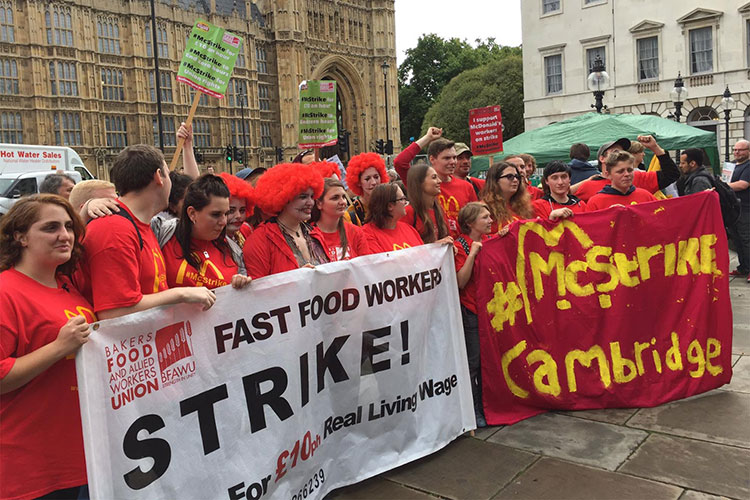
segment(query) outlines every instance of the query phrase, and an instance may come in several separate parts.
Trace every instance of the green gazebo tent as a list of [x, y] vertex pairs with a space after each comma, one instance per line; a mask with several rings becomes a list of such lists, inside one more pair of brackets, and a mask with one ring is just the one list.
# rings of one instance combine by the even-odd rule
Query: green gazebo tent
[[[611, 114], [602, 114], [591, 112], [537, 129], [523, 133], [504, 142], [504, 152], [493, 155], [495, 163], [507, 155], [524, 153], [533, 155], [540, 167], [553, 160], [569, 161], [569, 149], [572, 144], [579, 142], [585, 143], [591, 150], [590, 160], [596, 159], [597, 150], [604, 143], [624, 137], [634, 140], [639, 135], [652, 135], [664, 150], [680, 150], [693, 147], [704, 149], [715, 172], [720, 171], [716, 134], [667, 119], [651, 115]], [[488, 170], [489, 165], [489, 155], [472, 157], [471, 175]]]

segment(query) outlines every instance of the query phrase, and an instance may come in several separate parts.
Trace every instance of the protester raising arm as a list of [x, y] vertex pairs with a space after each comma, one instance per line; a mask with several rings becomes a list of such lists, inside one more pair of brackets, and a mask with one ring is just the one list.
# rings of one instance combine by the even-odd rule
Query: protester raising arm
[[[653, 152], [658, 159], [661, 166], [661, 170], [654, 172], [645, 172], [638, 170], [634, 174], [633, 184], [653, 193], [659, 189], [663, 189], [677, 180], [680, 176], [680, 170], [669, 155], [669, 153], [665, 152], [652, 136], [648, 135], [638, 135], [638, 141]], [[653, 182], [649, 177], [655, 175], [658, 189], [654, 189]]]
[[184, 138], [183, 149], [183, 174], [195, 179], [199, 177], [200, 173], [194, 153], [193, 146], [193, 132], [192, 125], [188, 128], [184, 122], [182, 122], [177, 132], [177, 136], [178, 140]]
[[422, 137], [410, 145], [400, 153], [394, 160], [394, 166], [396, 171], [402, 180], [406, 181], [410, 164], [414, 159], [423, 149], [427, 148], [432, 141], [442, 137], [442, 129], [435, 127], [429, 127], [427, 133]]

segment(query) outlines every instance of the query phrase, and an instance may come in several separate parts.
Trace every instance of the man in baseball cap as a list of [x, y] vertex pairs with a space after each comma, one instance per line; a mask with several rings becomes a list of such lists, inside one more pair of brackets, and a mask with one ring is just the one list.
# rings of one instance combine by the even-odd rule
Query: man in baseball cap
[[600, 170], [602, 165], [606, 160], [609, 153], [619, 151], [628, 151], [631, 146], [631, 141], [626, 138], [621, 138], [614, 141], [608, 142], [604, 144], [599, 148], [597, 157], [598, 157], [599, 164]]
[[455, 143], [455, 147], [457, 155], [457, 164], [454, 172], [454, 176], [467, 181], [470, 182], [477, 196], [486, 183], [483, 179], [479, 179], [468, 176], [471, 166], [471, 159], [473, 154], [469, 147], [464, 143]]

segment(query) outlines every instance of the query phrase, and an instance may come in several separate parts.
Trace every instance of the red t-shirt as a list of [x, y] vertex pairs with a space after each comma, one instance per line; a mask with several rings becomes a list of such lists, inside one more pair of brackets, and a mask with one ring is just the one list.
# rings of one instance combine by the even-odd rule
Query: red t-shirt
[[348, 260], [360, 256], [370, 254], [368, 243], [361, 227], [344, 221], [344, 225], [347, 241], [347, 250], [345, 258], [342, 259], [342, 246], [338, 231], [328, 233], [321, 231], [325, 245], [326, 251], [331, 262], [342, 260]]
[[[478, 314], [476, 305], [477, 281], [478, 274], [476, 264], [472, 271], [472, 276], [462, 289], [459, 289], [459, 296], [461, 304], [475, 314]], [[456, 273], [465, 265], [468, 254], [457, 237], [453, 244], [457, 250], [454, 256]], [[459, 237], [464, 239], [470, 251], [473, 240], [467, 235], [461, 234]]]
[[[420, 218], [416, 217], [414, 209], [412, 205], [407, 205], [405, 209], [406, 213], [405, 217], [400, 221], [415, 228], [420, 235], [424, 228], [424, 223]], [[438, 233], [438, 229], [436, 216], [434, 210], [428, 210], [428, 214], [432, 222], [436, 237]], [[450, 229], [450, 223], [444, 216], [444, 222], [449, 229], [449, 234], [454, 234]]]
[[163, 255], [150, 225], [137, 219], [122, 201], [118, 201], [121, 208], [130, 214], [139, 230], [144, 247], [140, 248], [138, 234], [132, 222], [121, 216], [115, 215], [95, 219], [88, 224], [84, 243], [86, 264], [84, 264], [85, 273], [91, 288], [91, 298], [96, 312], [135, 305], [146, 295], [162, 291], [168, 288]]
[[[593, 178], [582, 183], [575, 193], [576, 197], [587, 202], [595, 195], [601, 191], [605, 186], [610, 185], [610, 180], [603, 178]], [[645, 190], [650, 193], [654, 193], [659, 190], [657, 171], [646, 171], [634, 170], [633, 185], [637, 187]]]
[[582, 213], [586, 211], [586, 202], [569, 197], [570, 204], [564, 205], [559, 203], [550, 197], [545, 196], [543, 198], [536, 200], [532, 203], [535, 215], [543, 219], [548, 219], [551, 211], [562, 208], [569, 208], [575, 213]]
[[438, 196], [438, 200], [443, 209], [451, 236], [459, 235], [458, 222], [458, 215], [460, 208], [473, 201], [479, 201], [473, 187], [470, 183], [454, 176], [451, 181], [442, 181], [440, 188], [441, 192]]
[[379, 228], [372, 222], [368, 223], [363, 226], [363, 231], [367, 240], [370, 252], [375, 253], [387, 252], [422, 245], [423, 243], [419, 234], [414, 228], [400, 221], [399, 221], [394, 229]]
[[628, 206], [650, 201], [655, 201], [656, 199], [652, 194], [645, 190], [640, 188], [635, 188], [632, 192], [626, 195], [620, 194], [598, 193], [589, 200], [587, 204], [587, 211], [592, 211], [605, 209], [617, 204]]
[[533, 201], [540, 199], [544, 196], [544, 191], [541, 189], [530, 184], [526, 186], [526, 190], [530, 193], [531, 199]]
[[239, 232], [243, 235], [243, 237], [246, 239], [251, 235], [254, 229], [249, 223], [245, 222], [240, 226]]
[[182, 249], [176, 237], [174, 236], [164, 245], [163, 252], [166, 265], [167, 280], [169, 287], [194, 287], [203, 286], [212, 289], [230, 284], [232, 276], [238, 273], [238, 265], [232, 260], [230, 248], [226, 249], [224, 255], [211, 241], [192, 239], [192, 249], [201, 264], [199, 269], [194, 268], [184, 259]]
[[[54, 364], [20, 388], [2, 395], [0, 445], [0, 498], [36, 498], [55, 490], [74, 487], [87, 483], [74, 355], [70, 355]], [[91, 306], [66, 279], [59, 279], [57, 288], [49, 288], [12, 268], [0, 273], [0, 378], [5, 378], [17, 359], [55, 341], [61, 328], [72, 316], [83, 315], [90, 323], [96, 321]]]

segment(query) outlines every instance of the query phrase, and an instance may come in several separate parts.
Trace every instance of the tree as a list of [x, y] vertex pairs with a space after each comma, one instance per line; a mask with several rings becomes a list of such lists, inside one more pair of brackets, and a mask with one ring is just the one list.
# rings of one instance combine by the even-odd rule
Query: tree
[[495, 60], [483, 66], [466, 71], [458, 75], [447, 84], [426, 114], [420, 130], [424, 133], [430, 125], [442, 128], [445, 137], [458, 142], [470, 143], [470, 136], [468, 126], [468, 117], [470, 109], [500, 104], [504, 128], [503, 139], [508, 139], [524, 131], [523, 114], [523, 75], [522, 58], [518, 55], [508, 55], [501, 59]]
[[418, 137], [424, 116], [444, 87], [451, 79], [466, 70], [478, 67], [493, 60], [498, 60], [510, 55], [521, 55], [521, 48], [500, 46], [491, 38], [484, 41], [476, 39], [477, 48], [472, 47], [467, 41], [454, 38], [447, 40], [433, 34], [421, 36], [416, 47], [407, 50], [405, 59], [399, 67], [399, 98], [401, 139], [402, 143], [407, 143], [410, 137]]

